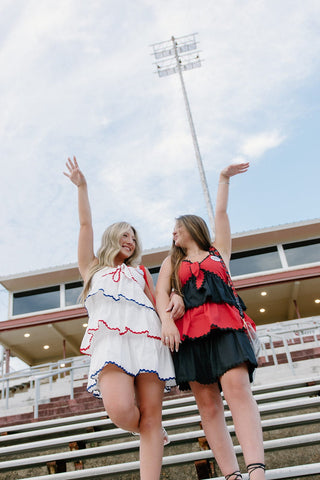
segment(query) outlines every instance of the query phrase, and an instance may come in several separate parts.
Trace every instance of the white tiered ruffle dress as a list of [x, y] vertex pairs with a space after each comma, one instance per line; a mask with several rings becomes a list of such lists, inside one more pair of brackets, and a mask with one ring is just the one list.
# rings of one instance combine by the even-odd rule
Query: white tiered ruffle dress
[[101, 393], [99, 387], [99, 374], [107, 364], [116, 365], [129, 375], [136, 376], [141, 373], [156, 373], [160, 380], [167, 381], [174, 380], [174, 370], [170, 350], [161, 343], [161, 322], [151, 302], [144, 292], [145, 282], [142, 270], [123, 264], [117, 267], [106, 267], [95, 273], [92, 279], [90, 291], [85, 301], [85, 306], [88, 312], [89, 320], [80, 349], [81, 353], [92, 356], [89, 370], [87, 390], [94, 395], [101, 398]]

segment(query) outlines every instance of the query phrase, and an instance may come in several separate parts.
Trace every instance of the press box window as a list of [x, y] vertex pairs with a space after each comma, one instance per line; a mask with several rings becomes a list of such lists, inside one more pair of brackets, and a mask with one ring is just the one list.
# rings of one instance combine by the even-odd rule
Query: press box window
[[75, 305], [80, 303], [79, 298], [81, 294], [83, 287], [83, 283], [81, 282], [74, 282], [69, 284], [65, 284], [65, 304], [66, 306], [70, 306]]
[[271, 247], [267, 247], [262, 249], [258, 249], [249, 251], [232, 253], [231, 257], [230, 266], [231, 275], [235, 276], [259, 272], [282, 268], [280, 257], [276, 245]]
[[283, 245], [287, 261], [289, 266], [293, 266], [305, 264], [310, 263], [320, 262], [320, 239], [313, 239], [315, 240], [310, 240], [292, 243]]
[[60, 285], [56, 286], [48, 287], [41, 289], [19, 292], [13, 294], [13, 315], [19, 315], [27, 313], [46, 310], [55, 309], [60, 307]]
[[159, 274], [160, 268], [158, 265], [157, 267], [153, 267], [149, 268], [149, 271], [152, 277], [154, 286], [156, 286], [156, 284]]

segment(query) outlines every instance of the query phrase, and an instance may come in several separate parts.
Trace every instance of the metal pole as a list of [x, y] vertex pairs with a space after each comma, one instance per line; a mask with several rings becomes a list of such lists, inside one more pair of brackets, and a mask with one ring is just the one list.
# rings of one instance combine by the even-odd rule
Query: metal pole
[[10, 349], [6, 349], [5, 352], [6, 363], [5, 364], [5, 373], [7, 376], [10, 372]]
[[214, 214], [205, 173], [202, 161], [193, 120], [189, 103], [185, 86], [178, 54], [176, 42], [174, 37], [172, 36], [171, 40], [172, 40], [174, 49], [177, 67], [181, 83], [182, 90], [187, 113], [187, 115], [191, 131], [195, 153], [200, 175], [201, 182], [203, 190], [208, 212], [209, 222], [213, 235], [215, 230], [214, 223]]

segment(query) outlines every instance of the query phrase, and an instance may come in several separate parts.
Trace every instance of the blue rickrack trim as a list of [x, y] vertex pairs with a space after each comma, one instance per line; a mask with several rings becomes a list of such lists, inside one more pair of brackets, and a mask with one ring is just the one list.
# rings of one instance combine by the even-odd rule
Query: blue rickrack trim
[[97, 388], [96, 390], [97, 383], [97, 379], [95, 378], [103, 369], [106, 365], [111, 364], [116, 366], [123, 370], [125, 373], [133, 377], [137, 376], [141, 373], [154, 373], [158, 375], [159, 380], [164, 381], [175, 380], [175, 377], [173, 377], [161, 378], [156, 370], [140, 369], [139, 370], [137, 374], [128, 371], [123, 367], [115, 362], [111, 361], [106, 361], [103, 366], [94, 373], [90, 375], [90, 378], [95, 382], [93, 383], [87, 387], [87, 391], [97, 398], [102, 398], [101, 394], [99, 394]]
[[96, 292], [89, 294], [88, 295], [85, 300], [85, 302], [86, 302], [88, 298], [97, 294], [100, 292], [102, 292], [103, 296], [104, 296], [108, 298], [112, 298], [113, 300], [117, 302], [121, 300], [121, 298], [134, 303], [138, 305], [149, 309], [155, 312], [155, 308], [151, 306], [149, 306], [143, 303], [141, 303], [134, 299], [126, 297], [124, 294], [118, 294], [118, 298], [113, 295], [105, 293], [104, 289], [101, 288], [96, 291]]

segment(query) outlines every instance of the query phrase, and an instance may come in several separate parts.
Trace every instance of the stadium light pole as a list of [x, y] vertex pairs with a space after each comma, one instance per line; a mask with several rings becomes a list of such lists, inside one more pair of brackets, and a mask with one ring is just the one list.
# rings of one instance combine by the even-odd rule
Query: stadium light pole
[[192, 34], [177, 38], [172, 36], [171, 40], [153, 44], [153, 54], [156, 60], [156, 70], [160, 78], [173, 74], [178, 73], [180, 78], [181, 86], [188, 119], [192, 137], [200, 178], [208, 213], [210, 227], [214, 234], [214, 213], [202, 160], [189, 102], [182, 72], [196, 68], [201, 67], [201, 62], [197, 48], [196, 33]]

